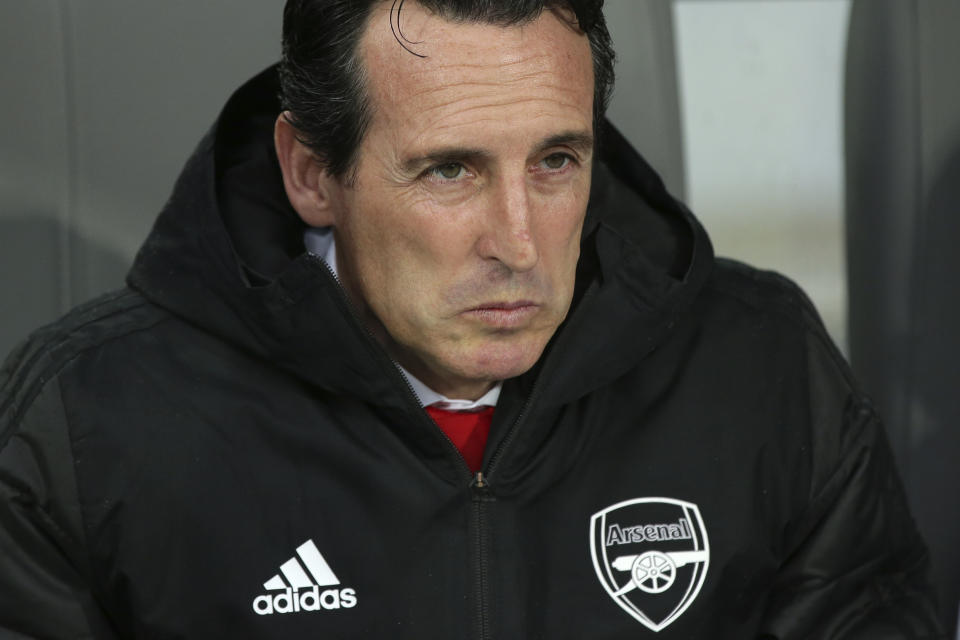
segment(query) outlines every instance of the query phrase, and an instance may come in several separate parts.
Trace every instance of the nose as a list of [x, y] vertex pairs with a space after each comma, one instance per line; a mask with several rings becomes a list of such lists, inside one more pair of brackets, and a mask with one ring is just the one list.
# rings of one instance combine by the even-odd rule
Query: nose
[[524, 272], [533, 269], [540, 259], [533, 231], [533, 209], [527, 183], [522, 176], [514, 179], [500, 181], [486, 208], [483, 233], [478, 241], [478, 250], [482, 258], [498, 261], [514, 272]]

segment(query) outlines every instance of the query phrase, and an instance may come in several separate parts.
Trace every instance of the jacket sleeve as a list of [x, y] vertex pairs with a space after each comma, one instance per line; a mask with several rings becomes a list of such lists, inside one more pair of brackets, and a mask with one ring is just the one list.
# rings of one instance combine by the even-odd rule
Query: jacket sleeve
[[761, 638], [781, 640], [893, 640], [947, 638], [938, 623], [934, 597], [927, 581], [928, 554], [908, 509], [907, 502], [883, 428], [871, 404], [855, 391], [846, 366], [827, 339], [814, 337], [809, 359], [810, 432], [806, 504], [784, 530], [783, 556], [775, 587], [765, 613]]
[[0, 377], [0, 638], [100, 639], [116, 637], [95, 598], [88, 579], [90, 572], [85, 550], [84, 535], [70, 444], [57, 379], [45, 381], [42, 375], [11, 375], [8, 367]]

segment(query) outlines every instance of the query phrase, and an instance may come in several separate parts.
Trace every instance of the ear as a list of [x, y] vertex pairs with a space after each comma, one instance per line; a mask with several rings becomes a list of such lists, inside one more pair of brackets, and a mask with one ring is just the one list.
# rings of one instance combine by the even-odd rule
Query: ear
[[274, 139], [275, 147], [281, 170], [286, 194], [292, 206], [307, 225], [313, 227], [322, 227], [334, 225], [338, 197], [339, 183], [327, 173], [311, 150], [297, 139], [297, 130], [286, 118], [288, 112], [283, 112], [277, 119], [275, 124]]

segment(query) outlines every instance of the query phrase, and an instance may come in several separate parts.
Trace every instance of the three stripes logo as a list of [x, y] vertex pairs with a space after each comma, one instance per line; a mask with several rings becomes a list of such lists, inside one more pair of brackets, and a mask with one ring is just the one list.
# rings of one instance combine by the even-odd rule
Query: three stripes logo
[[260, 595], [253, 600], [253, 611], [260, 615], [284, 614], [346, 608], [354, 608], [357, 604], [357, 595], [353, 588], [339, 588], [340, 582], [312, 540], [308, 540], [296, 549], [296, 555], [281, 565], [279, 574], [275, 575], [263, 584], [264, 589], [271, 593]]

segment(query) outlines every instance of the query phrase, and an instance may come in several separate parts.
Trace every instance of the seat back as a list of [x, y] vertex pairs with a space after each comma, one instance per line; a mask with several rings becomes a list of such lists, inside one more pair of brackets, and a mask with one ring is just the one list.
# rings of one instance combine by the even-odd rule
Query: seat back
[[234, 88], [279, 57], [283, 0], [168, 0], [159, 10], [157, 4], [112, 0], [78, 3], [67, 0], [32, 0], [0, 3], [0, 77], [4, 91], [0, 106], [0, 271], [0, 300], [5, 300], [0, 320], [0, 359], [33, 328], [54, 318], [79, 302], [121, 285], [127, 268], [165, 200], [184, 161]]
[[853, 0], [846, 72], [845, 121], [847, 184], [847, 241], [849, 284], [849, 337], [851, 361], [857, 376], [882, 410], [916, 519], [930, 547], [945, 623], [954, 629], [960, 593], [960, 514], [953, 491], [960, 490], [960, 285], [960, 80], [960, 4], [954, 0]]

